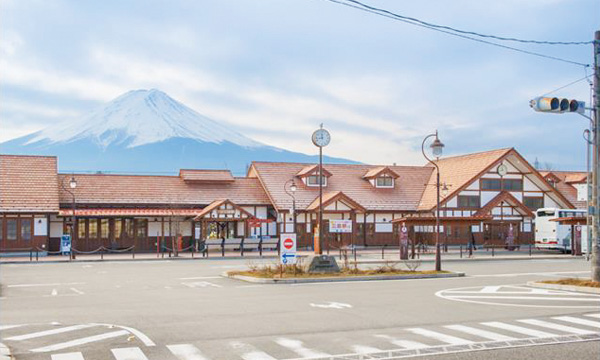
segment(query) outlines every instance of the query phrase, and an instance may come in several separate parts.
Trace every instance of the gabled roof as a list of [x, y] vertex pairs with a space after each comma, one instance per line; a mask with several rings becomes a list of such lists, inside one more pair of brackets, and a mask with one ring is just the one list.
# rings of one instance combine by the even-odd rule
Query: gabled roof
[[399, 175], [392, 170], [387, 166], [381, 166], [368, 170], [363, 176], [364, 179], [371, 179], [375, 178], [384, 174], [392, 177], [395, 179], [399, 177]]
[[476, 212], [473, 216], [483, 216], [490, 215], [493, 209], [499, 205], [503, 202], [505, 202], [512, 206], [516, 208], [519, 213], [524, 216], [530, 217], [534, 217], [534, 213], [521, 202], [513, 196], [510, 192], [506, 191], [502, 191]]
[[[300, 177], [304, 177], [312, 175], [318, 175], [319, 169], [319, 165], [317, 164], [313, 164], [315, 165], [310, 165], [306, 166], [299, 171], [296, 175], [296, 176]], [[325, 177], [329, 177], [333, 175], [323, 166], [322, 171], [322, 172]]]
[[228, 205], [242, 214], [247, 218], [254, 218], [254, 216], [239, 206], [228, 199], [222, 199], [220, 200], [216, 200], [204, 208], [194, 219], [196, 221], [206, 217], [206, 215], [210, 214], [213, 210], [219, 209], [222, 205]]
[[[337, 201], [341, 201], [347, 205], [352, 209], [359, 212], [365, 212], [365, 208], [357, 202], [346, 195], [341, 191], [332, 191], [323, 194], [323, 208], [324, 208]], [[319, 195], [317, 196], [313, 202], [305, 209], [308, 211], [313, 211], [318, 210], [320, 203]]]
[[564, 180], [560, 178], [557, 175], [552, 172], [546, 171], [540, 171], [540, 173], [546, 180], [551, 179], [556, 182], [559, 182]]
[[185, 169], [181, 169], [179, 176], [185, 181], [189, 181], [210, 183], [215, 182], [219, 183], [228, 182], [232, 182], [236, 181], [229, 170], [207, 170]]
[[58, 188], [59, 184], [57, 176], [57, 157], [37, 156], [0, 155], [0, 212], [31, 212], [58, 213], [59, 209], [59, 203]]
[[[382, 167], [378, 165], [349, 164], [326, 164], [327, 169], [332, 175], [328, 180], [326, 191], [331, 192], [341, 191], [369, 211], [416, 211], [426, 184], [432, 173], [432, 168], [420, 166], [390, 166], [388, 167], [400, 176], [400, 186], [388, 189], [375, 188], [367, 181], [363, 179], [364, 174], [374, 168]], [[283, 184], [308, 166], [302, 163], [264, 162], [253, 162], [248, 172], [249, 176], [256, 176], [264, 187], [275, 208], [279, 210], [287, 210], [292, 208], [292, 198], [284, 192]], [[313, 202], [319, 191], [318, 187], [298, 186], [298, 190], [294, 193], [297, 210], [304, 210]]]

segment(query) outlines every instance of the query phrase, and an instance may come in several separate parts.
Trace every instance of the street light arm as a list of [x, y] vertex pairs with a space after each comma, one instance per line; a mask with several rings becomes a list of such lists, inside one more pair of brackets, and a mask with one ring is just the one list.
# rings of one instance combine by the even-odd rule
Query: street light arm
[[[63, 179], [63, 181], [61, 183], [61, 187], [62, 187], [64, 191], [68, 192], [71, 196], [73, 200], [73, 204], [75, 201], [75, 196], [74, 192], [68, 189], [65, 185], [65, 179]], [[75, 215], [75, 211], [73, 208], [73, 216]]]
[[426, 142], [429, 138], [437, 136], [436, 132], [431, 134], [426, 136], [423, 141], [422, 144], [422, 153], [428, 162], [435, 166], [437, 171], [439, 172], [439, 166], [433, 161], [427, 155], [424, 149], [425, 144]]

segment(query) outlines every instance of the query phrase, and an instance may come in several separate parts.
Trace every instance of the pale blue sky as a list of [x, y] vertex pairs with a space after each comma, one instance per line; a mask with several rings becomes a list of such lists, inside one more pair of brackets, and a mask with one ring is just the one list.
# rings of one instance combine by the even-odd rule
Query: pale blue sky
[[[296, 151], [315, 153], [309, 134], [323, 121], [332, 134], [332, 144], [325, 150], [331, 155], [371, 163], [423, 164], [420, 148], [422, 137], [438, 128], [449, 155], [502, 147], [515, 147], [532, 162], [536, 158], [559, 169], [582, 169], [585, 165], [585, 147], [582, 135], [587, 120], [575, 115], [536, 114], [528, 107], [528, 100], [585, 76], [583, 68], [468, 41], [321, 0], [256, 0], [84, 1], [0, 0], [0, 142], [82, 114], [130, 89], [159, 88], [203, 114], [228, 124], [258, 141]], [[434, 23], [490, 34], [531, 39], [563, 41], [591, 41], [594, 31], [600, 29], [600, 2], [591, 0], [454, 0], [393, 1], [389, 0], [364, 0], [369, 4]], [[592, 45], [579, 46], [510, 45], [584, 63], [592, 62]], [[584, 80], [557, 93], [568, 97], [589, 101], [589, 85]]]

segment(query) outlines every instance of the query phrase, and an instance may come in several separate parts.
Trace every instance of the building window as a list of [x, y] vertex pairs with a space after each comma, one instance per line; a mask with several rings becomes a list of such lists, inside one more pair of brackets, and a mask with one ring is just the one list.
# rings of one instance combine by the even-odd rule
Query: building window
[[17, 219], [7, 219], [6, 222], [6, 239], [12, 241], [16, 241], [17, 239]]
[[478, 196], [458, 196], [458, 207], [461, 208], [479, 208], [480, 206], [480, 197]]
[[540, 208], [544, 208], [544, 204], [543, 197], [524, 197], [523, 200], [524, 205], [529, 208], [529, 209], [534, 211]]
[[3, 226], [3, 220], [4, 219], [0, 218], [0, 242], [3, 241], [4, 237]]
[[96, 219], [90, 219], [88, 223], [88, 234], [89, 238], [96, 239], [98, 238], [98, 220]]
[[114, 233], [115, 239], [120, 239], [122, 235], [122, 220], [120, 219], [115, 219], [114, 222]]
[[138, 219], [136, 225], [136, 237], [140, 239], [145, 239], [147, 236], [147, 225], [148, 223], [147, 219]]
[[103, 239], [108, 239], [109, 237], [109, 219], [100, 219], [100, 238]]
[[499, 179], [481, 179], [481, 189], [484, 190], [500, 190], [501, 188], [501, 180]]
[[[307, 185], [310, 186], [319, 186], [319, 180], [318, 182], [319, 176], [317, 175], [311, 175], [306, 178], [307, 180]], [[322, 179], [322, 185], [325, 186], [327, 185], [327, 177], [323, 176]]]
[[133, 238], [134, 232], [133, 223], [133, 219], [124, 219], [124, 230], [123, 228], [124, 233], [127, 238]]
[[522, 179], [504, 179], [503, 184], [503, 189], [509, 191], [522, 191], [523, 189], [523, 183]]
[[78, 239], [85, 239], [86, 237], [86, 220], [84, 219], [78, 219], [77, 221], [77, 225]]
[[21, 240], [24, 241], [30, 241], [32, 237], [32, 220], [30, 219], [21, 219]]
[[394, 186], [394, 179], [390, 176], [381, 176], [376, 178], [376, 187], [389, 188], [393, 188]]

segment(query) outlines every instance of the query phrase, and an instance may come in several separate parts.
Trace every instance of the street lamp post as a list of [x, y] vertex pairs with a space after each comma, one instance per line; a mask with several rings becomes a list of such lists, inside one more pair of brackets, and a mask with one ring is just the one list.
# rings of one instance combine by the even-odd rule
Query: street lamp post
[[436, 159], [436, 162], [441, 157], [443, 150], [444, 145], [439, 139], [437, 129], [436, 132], [425, 137], [422, 143], [422, 154], [431, 164], [435, 166], [436, 170], [436, 225], [435, 242], [436, 246], [435, 261], [435, 271], [441, 271], [441, 259], [439, 237], [439, 229], [440, 207], [440, 173], [438, 164], [432, 160], [426, 155], [425, 148], [425, 144], [428, 139], [435, 136], [435, 139], [430, 146], [433, 155]]
[[75, 259], [75, 255], [73, 251], [73, 243], [75, 236], [76, 231], [75, 231], [77, 220], [75, 209], [75, 196], [74, 191], [77, 186], [77, 182], [73, 174], [69, 182], [69, 188], [65, 187], [64, 180], [61, 184], [64, 190], [69, 193], [72, 197], [72, 216], [71, 239], [71, 248], [70, 255], [71, 259]]
[[[293, 233], [296, 233], [296, 208], [295, 197], [294, 195], [297, 189], [297, 187], [294, 181], [294, 179], [289, 179], [284, 185], [284, 190], [292, 199], [292, 205], [293, 227]], [[289, 192], [288, 189], [288, 184], [291, 184], [289, 187]]]
[[323, 151], [322, 153], [323, 147], [328, 145], [331, 139], [330, 133], [325, 129], [323, 128], [323, 124], [321, 124], [319, 129], [314, 132], [312, 136], [312, 140], [313, 144], [319, 148], [319, 170], [318, 174], [319, 194], [319, 213], [318, 226], [319, 234], [318, 242], [315, 246], [315, 252], [318, 256], [322, 254], [323, 235], [323, 211], [322, 207], [323, 201], [323, 190], [322, 192], [323, 184], [323, 163], [322, 165]]

